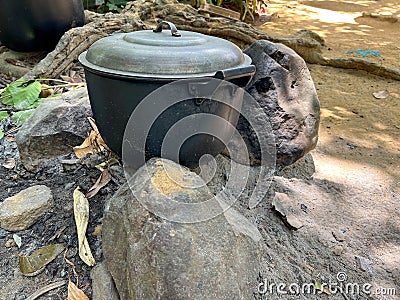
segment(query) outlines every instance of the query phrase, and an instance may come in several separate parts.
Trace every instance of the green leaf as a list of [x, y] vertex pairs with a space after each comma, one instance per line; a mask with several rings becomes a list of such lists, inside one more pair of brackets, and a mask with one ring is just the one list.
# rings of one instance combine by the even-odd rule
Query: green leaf
[[19, 109], [23, 108], [27, 108], [31, 106], [39, 97], [41, 90], [41, 84], [37, 81], [27, 80], [23, 79], [19, 79], [11, 84], [5, 88], [2, 94], [2, 100], [3, 104], [9, 105], [13, 105], [14, 107]]
[[9, 115], [7, 111], [0, 111], [0, 122], [9, 117]]
[[322, 284], [320, 283], [315, 279], [313, 279], [313, 281], [315, 289], [321, 293], [325, 293], [325, 294], [329, 295], [331, 294], [329, 290], [326, 286], [327, 286], [326, 284]]
[[0, 141], [4, 136], [5, 134], [3, 128], [0, 127]]
[[62, 244], [53, 244], [44, 247], [35, 251], [29, 256], [19, 256], [19, 260], [20, 270], [22, 274], [27, 275], [32, 275], [43, 268], [49, 263], [55, 259], [60, 253], [62, 253], [65, 248]]
[[[257, 0], [253, 0], [252, 5], [252, 12], [251, 10], [252, 14], [252, 15], [256, 12], [257, 8]], [[253, 20], [254, 22], [254, 17]]]
[[34, 109], [28, 109], [30, 110], [21, 111], [17, 112], [12, 115], [12, 120], [16, 125], [17, 126], [21, 126], [30, 116], [34, 111]]
[[110, 11], [115, 11], [119, 8], [115, 5], [116, 4], [111, 3], [107, 4], [107, 5]]
[[27, 108], [36, 108], [47, 98], [38, 98], [36, 102], [35, 102], [29, 107]]

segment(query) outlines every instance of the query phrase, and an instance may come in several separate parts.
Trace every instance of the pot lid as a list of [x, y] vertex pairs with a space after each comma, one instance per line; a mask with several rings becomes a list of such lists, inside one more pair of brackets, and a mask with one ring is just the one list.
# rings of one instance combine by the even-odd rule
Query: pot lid
[[[173, 23], [162, 21], [155, 30], [146, 30], [112, 35], [97, 41], [85, 52], [79, 56], [79, 60], [85, 67], [94, 71], [117, 75], [162, 78], [184, 78], [193, 77], [212, 76], [218, 71], [251, 65], [251, 59], [240, 50], [235, 44], [223, 39], [189, 31], [178, 31]], [[168, 25], [171, 30], [162, 30], [164, 25]]]

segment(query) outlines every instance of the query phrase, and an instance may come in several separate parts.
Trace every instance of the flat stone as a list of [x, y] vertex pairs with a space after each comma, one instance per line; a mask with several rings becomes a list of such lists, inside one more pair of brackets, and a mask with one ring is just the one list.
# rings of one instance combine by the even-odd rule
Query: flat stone
[[370, 259], [364, 257], [358, 256], [355, 257], [355, 258], [358, 265], [360, 269], [367, 272], [371, 274], [374, 274], [375, 271], [373, 263]]
[[[257, 290], [262, 245], [261, 236], [256, 227], [243, 216], [231, 209], [212, 218], [201, 222], [174, 222], [148, 211], [142, 204], [167, 211], [172, 203], [198, 204], [212, 198], [212, 194], [199, 176], [173, 162], [162, 159], [152, 159], [134, 174], [129, 183], [121, 187], [111, 199], [107, 202], [103, 222], [103, 251], [107, 267], [112, 276], [121, 299], [172, 299], [176, 300], [191, 299], [195, 300], [236, 299], [251, 299]], [[191, 217], [195, 220], [199, 214], [208, 213], [200, 208], [198, 212], [192, 216], [184, 208], [169, 211], [174, 219], [179, 219], [179, 214], [185, 212], [182, 218]], [[202, 186], [197, 185], [202, 182]]]
[[21, 191], [17, 194], [4, 200], [0, 205], [0, 227], [6, 230], [14, 232], [27, 229], [32, 225], [52, 207], [53, 203], [53, 198], [51, 190], [47, 187], [43, 185], [36, 185]]
[[34, 171], [46, 164], [53, 163], [48, 160], [73, 152], [73, 147], [81, 144], [91, 130], [87, 117], [92, 116], [92, 113], [86, 88], [80, 88], [76, 90], [62, 94], [60, 97], [45, 101], [40, 105], [23, 125], [16, 136], [16, 140], [22, 164], [30, 171]]
[[283, 193], [276, 192], [274, 197], [271, 203], [275, 210], [277, 211], [284, 222], [288, 227], [292, 229], [297, 230], [303, 227], [304, 225], [303, 223], [298, 217], [301, 212], [299, 209], [295, 209], [293, 206], [292, 200], [287, 194]]

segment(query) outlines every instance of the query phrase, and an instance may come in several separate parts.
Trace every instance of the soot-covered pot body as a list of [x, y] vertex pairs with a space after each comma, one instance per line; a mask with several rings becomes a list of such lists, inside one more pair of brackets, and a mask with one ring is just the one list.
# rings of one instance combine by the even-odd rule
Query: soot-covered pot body
[[[80, 55], [79, 59], [84, 67], [92, 110], [101, 135], [109, 147], [118, 154], [122, 155], [123, 142], [137, 149], [139, 145], [134, 144], [141, 139], [140, 135], [146, 132], [146, 144], [143, 153], [147, 159], [153, 156], [170, 158], [184, 165], [195, 166], [202, 155], [207, 154], [216, 155], [224, 149], [226, 141], [231, 137], [237, 122], [243, 98], [243, 93], [232, 91], [233, 84], [243, 87], [248, 83], [255, 71], [250, 59], [235, 45], [225, 40], [218, 38], [188, 31], [177, 31], [175, 26], [168, 22], [161, 22], [156, 30], [147, 30], [113, 35], [102, 39], [93, 44], [88, 50]], [[193, 127], [198, 134], [188, 137], [181, 146], [177, 156], [166, 151], [162, 152], [162, 144], [168, 132], [180, 121], [189, 118], [188, 126]], [[149, 114], [158, 116], [151, 125], [148, 131], [139, 129], [142, 123], [132, 128], [131, 116], [135, 117], [134, 110], [143, 107], [143, 101], [147, 103]], [[223, 94], [227, 95], [225, 103], [197, 95], [204, 95], [201, 89], [211, 90], [210, 94], [222, 88], [220, 82], [233, 82]], [[218, 122], [202, 122], [195, 116], [208, 114], [224, 120], [233, 126], [220, 126]], [[146, 124], [146, 116], [136, 114], [138, 120], [143, 117]], [[174, 105], [164, 106], [173, 99]], [[218, 132], [218, 138], [208, 132]], [[170, 30], [162, 30], [163, 26], [168, 26]], [[185, 99], [175, 99], [173, 98], [185, 97]]]
[[49, 50], [54, 48], [61, 36], [72, 27], [83, 26], [85, 22], [84, 10], [82, 0], [0, 0], [0, 41], [9, 48], [16, 51], [32, 51]]

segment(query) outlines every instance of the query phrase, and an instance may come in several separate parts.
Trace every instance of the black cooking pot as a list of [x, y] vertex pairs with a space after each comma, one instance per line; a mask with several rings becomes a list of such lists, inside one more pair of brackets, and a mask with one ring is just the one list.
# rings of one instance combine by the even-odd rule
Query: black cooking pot
[[[186, 96], [184, 90], [190, 89], [190, 97], [163, 110], [151, 127], [146, 138], [145, 154], [147, 159], [155, 156], [160, 157], [163, 139], [172, 126], [182, 119], [203, 113], [217, 116], [236, 126], [243, 98], [242, 92], [228, 91], [229, 103], [221, 103], [198, 95], [202, 88], [214, 91], [221, 87], [217, 80], [209, 86], [206, 84], [214, 79], [228, 80], [236, 85], [243, 87], [249, 82], [255, 71], [250, 58], [231, 42], [218, 38], [188, 31], [178, 31], [171, 22], [161, 22], [155, 30], [147, 30], [113, 35], [95, 42], [88, 50], [79, 56], [79, 60], [84, 67], [91, 106], [100, 132], [107, 145], [117, 154], [122, 155], [122, 143], [125, 132], [125, 141], [134, 148], [136, 142], [144, 131], [133, 128], [129, 128], [125, 131], [129, 119], [140, 102], [150, 95], [159, 95], [153, 100], [154, 111], [160, 110], [167, 100], [180, 95]], [[207, 133], [212, 125], [193, 120], [193, 127], [201, 133], [189, 137], [180, 148], [179, 163], [188, 166], [195, 166], [203, 154], [217, 155], [224, 149], [226, 141], [232, 136], [233, 131], [230, 126], [221, 126], [215, 121], [221, 139]], [[185, 79], [181, 86], [166, 85], [181, 79]], [[160, 87], [164, 87], [162, 94], [154, 94]], [[169, 26], [170, 30], [162, 30], [163, 25]], [[168, 158], [177, 160], [172, 153]], [[146, 122], [146, 116], [141, 115], [137, 118], [143, 117]]]
[[72, 27], [83, 26], [85, 22], [83, 5], [81, 0], [0, 0], [0, 41], [9, 48], [16, 51], [32, 51], [49, 50], [53, 49], [63, 34]]

